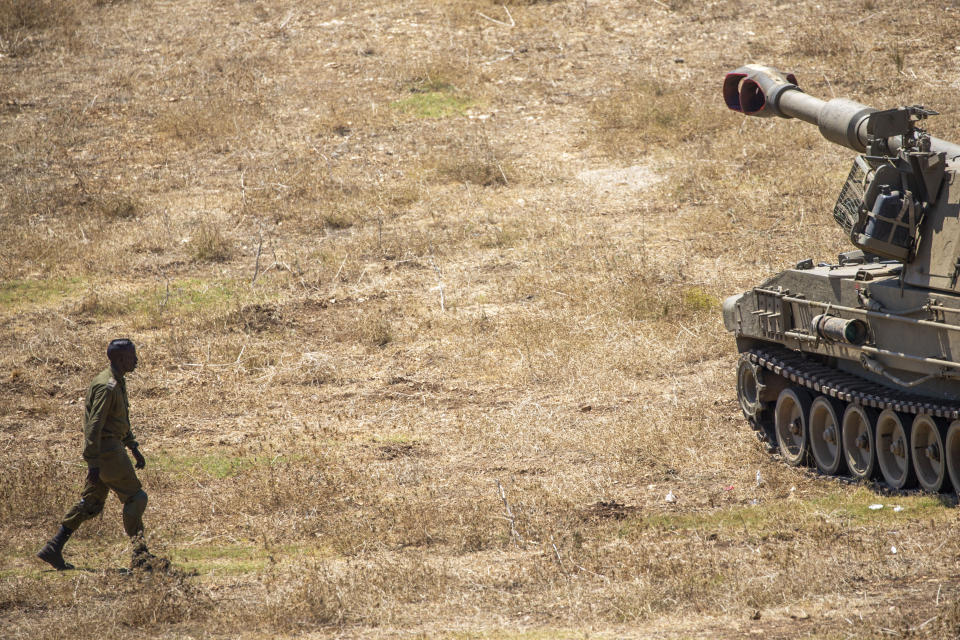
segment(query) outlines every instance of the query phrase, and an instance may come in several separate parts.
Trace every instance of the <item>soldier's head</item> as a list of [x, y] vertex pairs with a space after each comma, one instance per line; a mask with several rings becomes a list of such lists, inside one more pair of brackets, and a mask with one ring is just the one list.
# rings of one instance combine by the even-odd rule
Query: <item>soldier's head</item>
[[138, 363], [135, 347], [131, 340], [125, 338], [112, 340], [107, 347], [107, 356], [111, 364], [118, 372], [122, 374], [134, 371]]

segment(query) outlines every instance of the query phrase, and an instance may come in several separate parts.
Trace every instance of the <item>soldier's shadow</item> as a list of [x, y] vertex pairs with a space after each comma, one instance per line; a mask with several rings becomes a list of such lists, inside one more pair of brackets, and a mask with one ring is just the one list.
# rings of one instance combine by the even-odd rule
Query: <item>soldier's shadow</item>
[[[79, 566], [76, 566], [70, 569], [66, 569], [61, 572], [65, 573], [76, 572], [81, 572], [95, 574], [104, 573], [112, 575], [129, 575], [133, 573], [131, 569], [121, 567], [117, 568], [107, 568], [105, 569]], [[61, 571], [51, 568], [40, 571], [43, 573], [59, 573]]]
[[[165, 575], [184, 578], [196, 576], [200, 574], [196, 569], [186, 570], [175, 566], [166, 559], [161, 558], [156, 560], [156, 563], [147, 567], [135, 569], [120, 567], [97, 568], [81, 566], [75, 566], [71, 569], [64, 570], [64, 572], [82, 572], [92, 574], [99, 574], [129, 576], [140, 574], [145, 575]], [[43, 573], [51, 573], [58, 572], [58, 570], [51, 568], [42, 570]]]

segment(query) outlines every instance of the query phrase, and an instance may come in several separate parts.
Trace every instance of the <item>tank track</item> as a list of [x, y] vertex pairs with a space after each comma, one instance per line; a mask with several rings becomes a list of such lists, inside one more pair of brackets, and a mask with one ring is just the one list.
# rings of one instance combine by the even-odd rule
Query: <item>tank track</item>
[[913, 414], [926, 414], [949, 419], [960, 419], [960, 403], [931, 402], [930, 398], [885, 387], [848, 373], [831, 368], [807, 357], [802, 353], [779, 347], [767, 346], [753, 348], [745, 351], [751, 362], [795, 383], [806, 387], [814, 391], [840, 400], [878, 409], [891, 409], [898, 412]]

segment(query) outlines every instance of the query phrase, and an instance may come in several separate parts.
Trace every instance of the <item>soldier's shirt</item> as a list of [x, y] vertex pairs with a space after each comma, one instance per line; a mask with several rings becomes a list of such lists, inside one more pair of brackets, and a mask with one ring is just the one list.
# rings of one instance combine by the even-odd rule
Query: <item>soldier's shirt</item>
[[129, 404], [123, 375], [110, 366], [97, 375], [91, 383], [86, 396], [85, 409], [83, 458], [91, 468], [99, 465], [99, 459], [105, 445], [109, 448], [116, 441], [129, 448], [137, 447], [137, 443], [132, 432], [129, 419]]

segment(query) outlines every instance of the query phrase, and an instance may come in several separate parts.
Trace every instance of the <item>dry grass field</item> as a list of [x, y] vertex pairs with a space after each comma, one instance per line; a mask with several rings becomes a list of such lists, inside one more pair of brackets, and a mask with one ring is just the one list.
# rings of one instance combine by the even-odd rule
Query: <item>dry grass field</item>
[[[719, 89], [725, 71], [758, 61], [796, 72], [806, 91], [825, 98], [847, 96], [881, 107], [922, 103], [943, 113], [929, 124], [935, 136], [960, 141], [960, 6], [955, 2], [672, 0], [332, 0], [0, 0], [0, 636], [10, 639], [380, 637], [458, 638], [947, 638], [960, 634], [960, 546], [957, 512], [945, 496], [897, 495], [787, 467], [766, 453], [740, 414], [734, 392], [735, 346], [721, 324], [719, 302], [802, 258], [831, 259], [846, 246], [829, 213], [853, 157], [801, 123], [745, 119], [724, 109]], [[77, 571], [54, 573], [33, 557], [82, 487], [82, 396], [110, 338], [130, 336], [140, 347], [141, 368], [129, 378], [133, 423], [149, 465], [141, 474], [151, 500], [145, 517], [151, 548], [179, 568], [169, 575], [132, 574], [115, 498], [65, 548]]]

